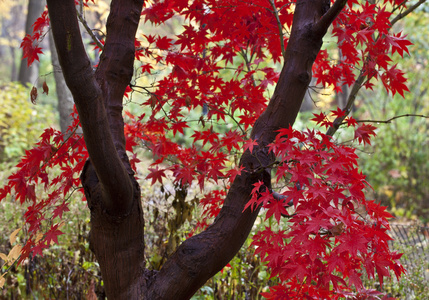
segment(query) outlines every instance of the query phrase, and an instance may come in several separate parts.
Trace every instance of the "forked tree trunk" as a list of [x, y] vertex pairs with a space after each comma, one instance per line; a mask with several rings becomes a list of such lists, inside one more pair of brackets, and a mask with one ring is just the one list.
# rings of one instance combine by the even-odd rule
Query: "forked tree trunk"
[[91, 245], [100, 265], [107, 295], [111, 299], [188, 299], [210, 278], [223, 268], [236, 254], [248, 236], [259, 210], [242, 210], [250, 198], [253, 184], [261, 179], [269, 188], [271, 179], [269, 166], [272, 161], [266, 146], [273, 141], [277, 130], [293, 124], [310, 81], [312, 65], [322, 45], [322, 39], [330, 25], [347, 1], [337, 1], [330, 9], [328, 0], [297, 0], [292, 30], [282, 71], [273, 96], [266, 110], [255, 123], [251, 136], [258, 141], [258, 147], [254, 148], [252, 155], [246, 151], [239, 162], [247, 171], [236, 177], [229, 191], [220, 214], [207, 230], [186, 240], [167, 261], [159, 272], [152, 272], [145, 269], [144, 250], [144, 223], [140, 200], [139, 187], [133, 176], [125, 151], [125, 141], [123, 132], [122, 99], [125, 89], [132, 77], [134, 56], [134, 39], [144, 0], [112, 0], [111, 12], [107, 22], [107, 34], [103, 53], [97, 70], [94, 74], [82, 44], [75, 11], [74, 0], [47, 0], [54, 37], [65, 79], [72, 93], [79, 113], [90, 158], [85, 167], [81, 177], [91, 213]]

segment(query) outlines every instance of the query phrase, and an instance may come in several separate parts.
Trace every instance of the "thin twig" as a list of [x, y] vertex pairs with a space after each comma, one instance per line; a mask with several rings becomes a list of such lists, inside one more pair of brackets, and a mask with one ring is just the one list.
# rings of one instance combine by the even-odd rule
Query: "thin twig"
[[104, 46], [100, 41], [94, 34], [90, 27], [88, 25], [86, 21], [79, 12], [80, 11], [76, 11], [77, 13], [78, 18], [80, 22], [81, 22], [85, 29], [92, 39], [96, 44], [99, 48], [101, 50], [105, 49], [104, 48]]
[[[404, 117], [419, 117], [429, 119], [429, 116], [425, 115], [417, 114], [406, 114], [402, 115], [398, 115], [386, 120], [356, 120], [356, 122], [361, 123], [382, 123], [387, 124], [392, 122], [393, 120]], [[341, 125], [347, 124], [346, 123], [346, 122], [341, 123]]]
[[[412, 12], [422, 4], [426, 2], [426, 0], [421, 0], [414, 4], [414, 5], [409, 7], [408, 9], [403, 12], [400, 12], [391, 22], [391, 26], [392, 26], [397, 22]], [[405, 0], [404, 2], [406, 2]]]
[[270, 3], [273, 9], [273, 11], [272, 11], [276, 19], [278, 27], [280, 38], [281, 49], [284, 60], [286, 59], [286, 51], [284, 43], [283, 27], [279, 17], [279, 12], [276, 7], [274, 1], [275, 0], [269, 0]]
[[[250, 63], [251, 65], [253, 54], [249, 61], [247, 54], [247, 50], [246, 51], [242, 48], [240, 48], [239, 54], [240, 54], [245, 62], [247, 70], [249, 73], [252, 71], [250, 67]], [[253, 74], [249, 77], [251, 77], [252, 83], [255, 88], [256, 86], [256, 82], [254, 76], [254, 74]], [[246, 48], [246, 49], [248, 48], [248, 44]]]
[[342, 10], [346, 4], [348, 0], [336, 0], [335, 2], [329, 9], [315, 25], [313, 28], [315, 33], [319, 35], [324, 35], [327, 30], [332, 23]]
[[405, 5], [408, 0], [405, 0], [403, 1], [395, 7], [392, 9], [391, 13], [393, 13], [400, 8], [401, 8], [401, 9], [405, 7]]

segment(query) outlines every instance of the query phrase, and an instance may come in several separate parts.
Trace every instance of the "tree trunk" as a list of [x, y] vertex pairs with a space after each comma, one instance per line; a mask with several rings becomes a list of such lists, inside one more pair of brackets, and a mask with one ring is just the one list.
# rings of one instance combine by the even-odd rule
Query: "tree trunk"
[[58, 101], [58, 109], [60, 117], [60, 124], [61, 132], [65, 133], [68, 127], [72, 124], [73, 120], [71, 116], [73, 109], [74, 102], [73, 101], [73, 97], [69, 89], [66, 84], [59, 61], [58, 56], [52, 34], [49, 34], [49, 42], [51, 53], [51, 58], [53, 69], [55, 82], [56, 86], [56, 90]]
[[16, 48], [12, 46], [10, 48], [9, 46], [11, 58], [11, 81], [16, 81], [18, 77], [16, 63], [15, 64], [16, 56]]
[[[27, 67], [27, 59], [22, 58], [18, 78], [19, 82], [25, 85], [30, 84], [35, 84], [36, 81], [39, 75], [39, 63], [35, 60], [30, 67]], [[45, 5], [45, 1], [39, 0], [29, 0], [28, 7], [27, 17], [26, 21], [25, 32], [26, 36], [28, 34], [32, 35], [33, 31], [32, 26], [37, 19], [42, 14]]]
[[243, 210], [251, 195], [252, 185], [260, 179], [270, 189], [271, 175], [269, 166], [273, 159], [268, 152], [267, 145], [273, 141], [278, 129], [291, 126], [294, 122], [312, 76], [311, 68], [322, 44], [322, 39], [329, 26], [344, 6], [347, 1], [338, 1], [329, 9], [330, 0], [297, 0], [292, 30], [286, 53], [285, 63], [273, 96], [266, 110], [256, 122], [251, 135], [258, 143], [252, 154], [245, 152], [239, 163], [247, 170], [233, 182], [220, 213], [212, 225], [203, 232], [188, 239], [174, 252], [158, 273], [145, 270], [143, 229], [144, 225], [138, 184], [134, 179], [125, 151], [122, 112], [122, 98], [133, 72], [134, 50], [134, 39], [144, 0], [112, 0], [111, 12], [107, 22], [107, 34], [104, 49], [95, 75], [82, 44], [73, 0], [48, 0], [52, 29], [65, 79], [72, 93], [79, 113], [90, 158], [85, 167], [81, 177], [91, 214], [91, 245], [100, 265], [107, 295], [111, 299], [189, 299], [210, 278], [223, 268], [234, 256], [247, 238], [259, 211]]

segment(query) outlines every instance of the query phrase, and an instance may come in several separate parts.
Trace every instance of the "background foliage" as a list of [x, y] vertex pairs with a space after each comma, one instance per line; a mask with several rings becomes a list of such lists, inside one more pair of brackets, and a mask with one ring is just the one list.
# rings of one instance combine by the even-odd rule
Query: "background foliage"
[[43, 129], [52, 125], [51, 121], [55, 117], [48, 105], [44, 107], [29, 105], [29, 89], [17, 83], [6, 83], [0, 86], [0, 105], [2, 109], [0, 113], [0, 163], [15, 161], [20, 157], [25, 149], [27, 149], [35, 143]]

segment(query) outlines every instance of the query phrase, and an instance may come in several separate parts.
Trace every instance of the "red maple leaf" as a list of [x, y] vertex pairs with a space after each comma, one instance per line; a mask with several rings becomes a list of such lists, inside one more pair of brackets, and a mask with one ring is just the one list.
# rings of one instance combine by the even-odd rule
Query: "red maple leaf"
[[264, 206], [267, 210], [266, 217], [265, 219], [267, 219], [273, 215], [274, 213], [275, 219], [278, 221], [276, 222], [280, 222], [282, 215], [286, 215], [287, 217], [288, 213], [287, 210], [286, 210], [284, 201], [280, 200], [276, 200], [272, 199], [268, 204]]
[[159, 169], [158, 166], [155, 168], [149, 168], [147, 169], [151, 172], [147, 175], [146, 179], [152, 179], [151, 185], [152, 183], [152, 185], [156, 183], [157, 181], [162, 184], [163, 179], [161, 178], [165, 177], [164, 178], [166, 177], [165, 173], [165, 169]]
[[168, 38], [164, 36], [165, 37], [158, 37], [155, 42], [157, 47], [161, 50], [167, 50], [171, 47], [172, 43], [172, 39]]
[[336, 250], [340, 252], [346, 252], [350, 253], [355, 258], [358, 254], [358, 252], [366, 252], [368, 245], [368, 240], [360, 233], [349, 233], [344, 236], [340, 236], [341, 240], [341, 244], [337, 246]]
[[235, 179], [235, 177], [241, 175], [241, 174], [244, 169], [244, 167], [242, 166], [238, 167], [236, 167], [231, 169], [227, 171], [226, 176], [228, 179], [229, 177], [229, 182], [231, 182], [232, 183]]
[[151, 74], [151, 69], [152, 71], [153, 67], [151, 64], [145, 63], [147, 64], [143, 64], [141, 67], [142, 73], [147, 73]]
[[52, 242], [56, 244], [58, 244], [58, 236], [64, 234], [64, 233], [59, 230], [58, 227], [59, 224], [55, 224], [45, 235], [45, 240], [47, 245], [51, 245]]
[[346, 112], [338, 107], [337, 108], [336, 110], [331, 110], [333, 116], [337, 117], [335, 118], [340, 118], [344, 116], [345, 116], [345, 114]]
[[53, 212], [52, 217], [54, 218], [58, 216], [59, 216], [61, 220], [62, 218], [63, 213], [69, 211], [68, 204], [67, 202], [63, 201], [63, 203], [57, 206], [56, 207]]
[[406, 40], [407, 35], [402, 36], [401, 32], [398, 33], [391, 36], [387, 35], [385, 36], [385, 40], [391, 45], [392, 49], [392, 53], [393, 55], [396, 51], [402, 58], [403, 56], [405, 51], [409, 56], [410, 54], [408, 48], [408, 46], [413, 45], [407, 38]]
[[332, 122], [327, 119], [325, 114], [322, 112], [319, 114], [317, 114], [313, 113], [313, 114], [315, 117], [311, 119], [311, 120], [316, 122], [318, 125], [323, 126], [327, 128], [331, 127], [333, 124]]
[[176, 122], [172, 123], [171, 128], [173, 131], [173, 135], [176, 135], [177, 132], [181, 132], [179, 133], [184, 134], [184, 128], [189, 128], [188, 124], [186, 122], [180, 121], [181, 122]]
[[407, 80], [404, 75], [406, 74], [397, 68], [397, 65], [395, 65], [390, 68], [386, 70], [386, 71], [383, 75], [382, 73], [381, 79], [384, 85], [387, 90], [391, 90], [393, 96], [397, 91], [403, 98], [404, 96], [404, 91], [408, 91], [409, 93], [409, 90], [405, 83]]
[[27, 34], [24, 38], [20, 46], [23, 50], [23, 58], [27, 58], [27, 67], [29, 67], [34, 61], [35, 60], [39, 61], [39, 57], [38, 55], [43, 53], [42, 48], [38, 46], [37, 42], [35, 42], [33, 37], [31, 35]]
[[48, 12], [47, 10], [42, 13], [41, 17], [37, 18], [33, 25], [33, 32], [42, 32], [46, 26], [49, 26], [49, 21]]
[[243, 151], [246, 151], [248, 149], [252, 154], [254, 146], [257, 146], [258, 144], [256, 140], [249, 139], [244, 143], [243, 147]]
[[348, 127], [353, 126], [353, 127], [359, 124], [357, 122], [353, 117], [347, 117], [346, 119], [347, 125]]
[[364, 124], [360, 126], [355, 130], [355, 132], [354, 139], [358, 139], [359, 143], [363, 143], [362, 142], [365, 144], [371, 145], [370, 139], [372, 134], [372, 136], [375, 136], [376, 135], [375, 130], [378, 129], [374, 126], [370, 124]]

